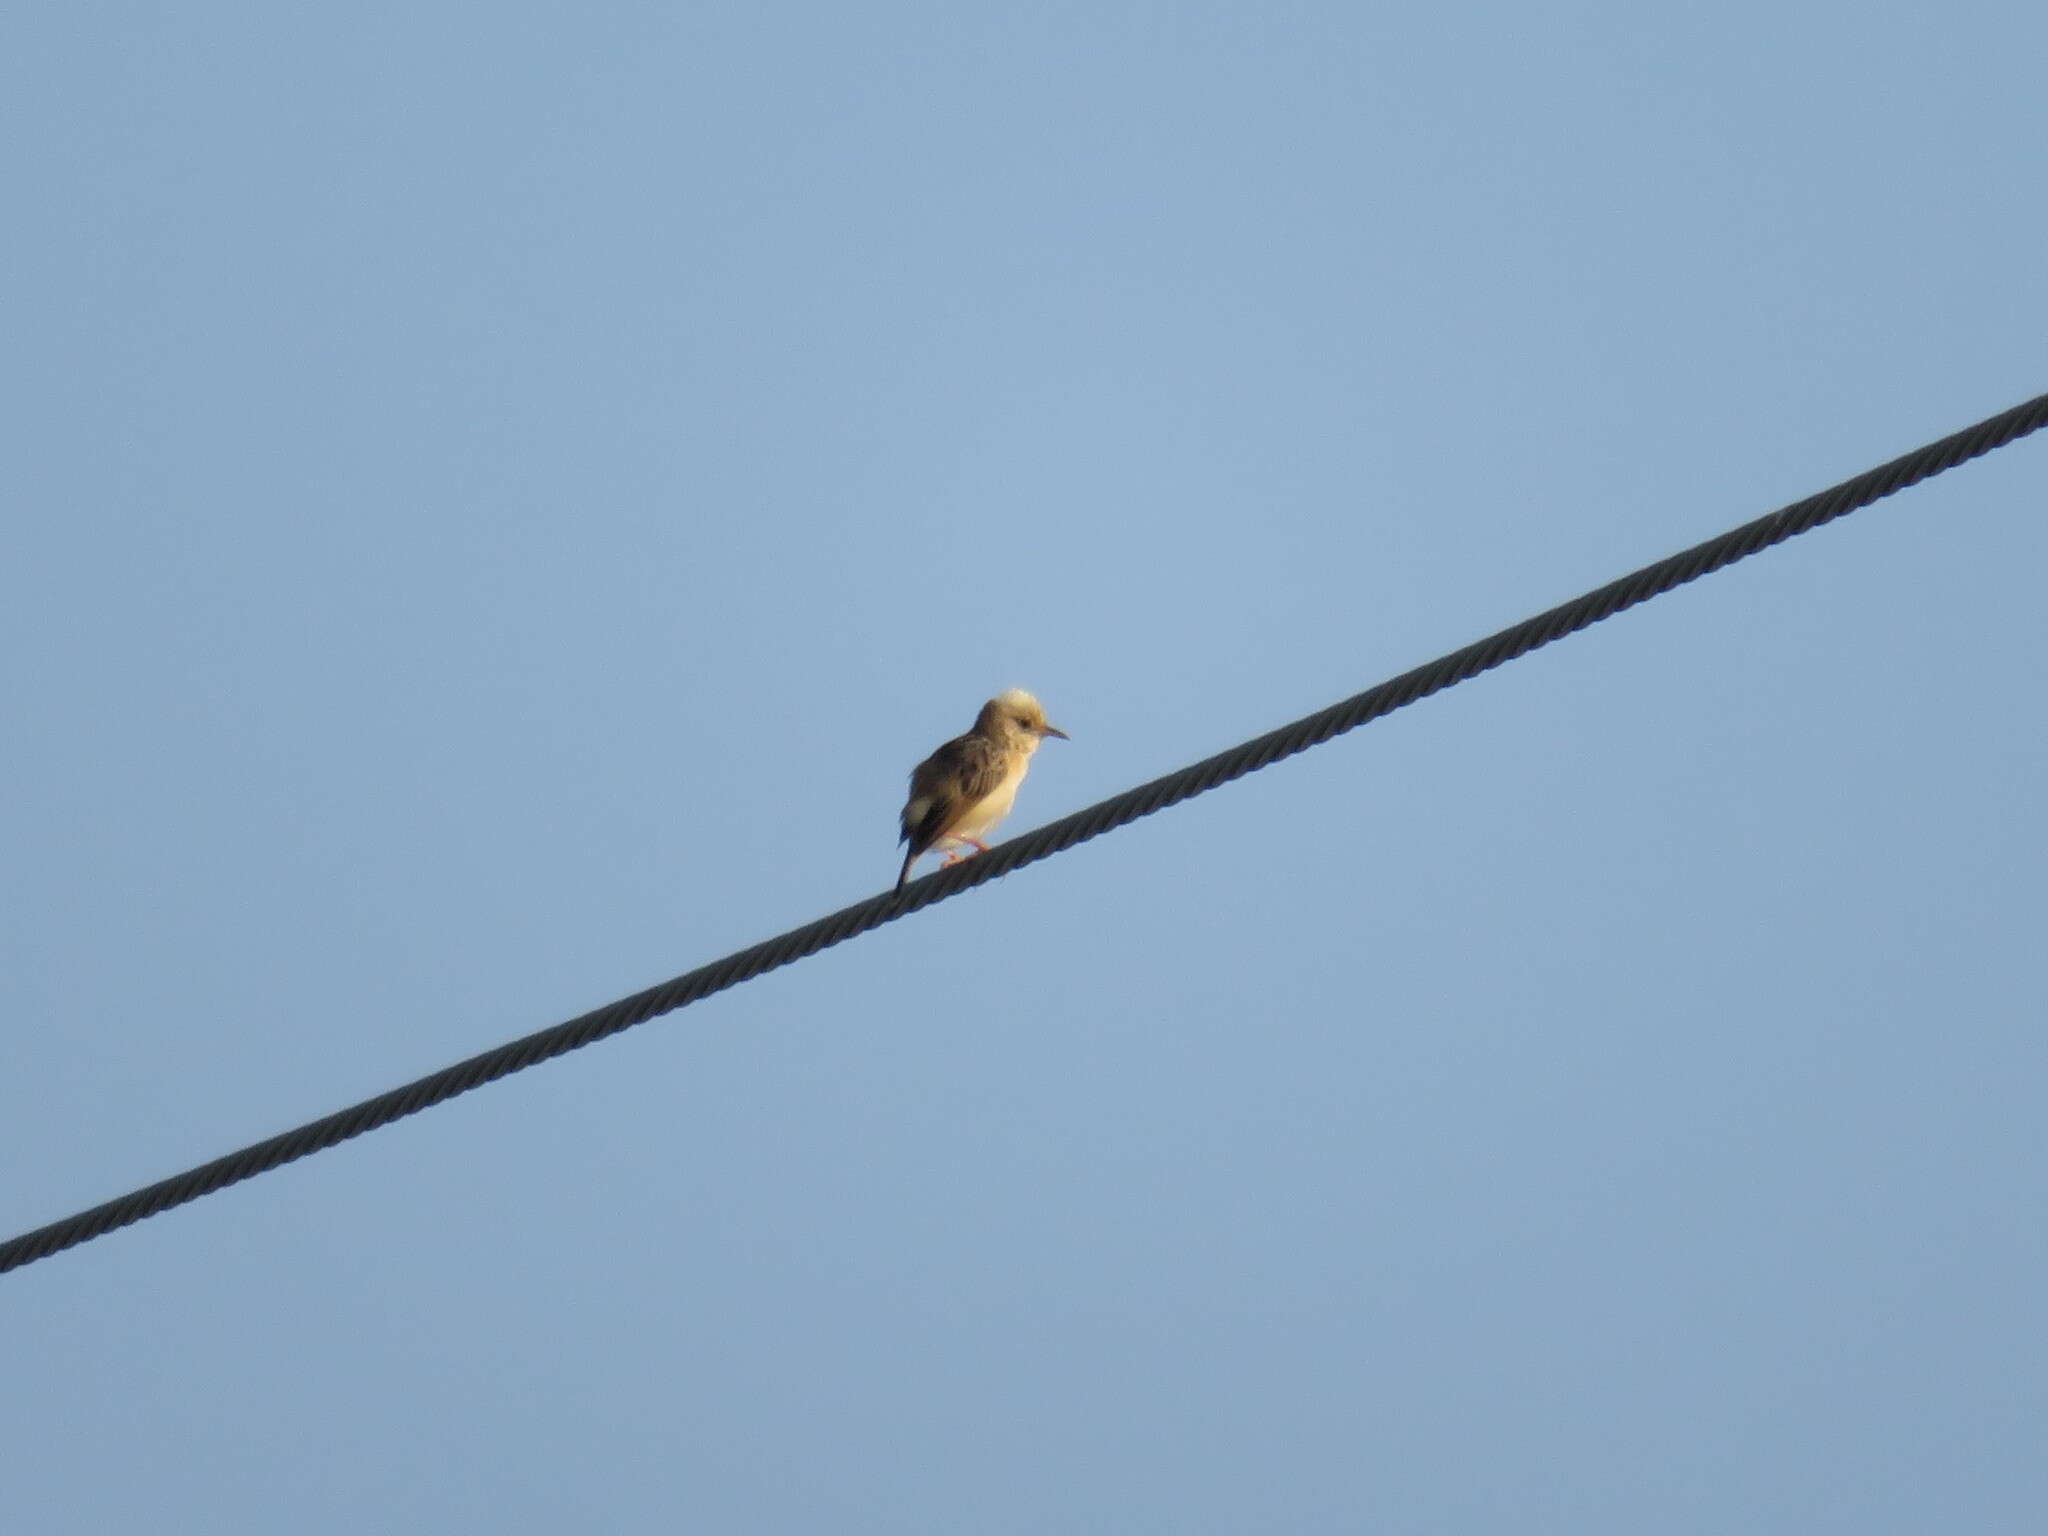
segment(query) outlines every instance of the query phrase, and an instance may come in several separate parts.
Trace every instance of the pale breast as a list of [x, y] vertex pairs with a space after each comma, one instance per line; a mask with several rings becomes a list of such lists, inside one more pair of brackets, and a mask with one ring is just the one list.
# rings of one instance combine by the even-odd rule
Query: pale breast
[[992, 792], [968, 808], [949, 833], [949, 837], [962, 840], [983, 839], [1006, 817], [1012, 808], [1017, 792], [1029, 769], [1029, 754], [1017, 754], [1005, 775]]

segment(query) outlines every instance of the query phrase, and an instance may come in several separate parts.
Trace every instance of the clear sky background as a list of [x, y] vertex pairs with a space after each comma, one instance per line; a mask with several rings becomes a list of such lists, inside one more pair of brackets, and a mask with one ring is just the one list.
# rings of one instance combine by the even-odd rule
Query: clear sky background
[[[0, 1236], [59, 1217], [855, 901], [891, 880], [904, 774], [998, 688], [1030, 686], [1074, 739], [1040, 754], [1012, 832], [1169, 771], [2048, 388], [2043, 8], [1993, 5], [256, 4], [18, 6], [0, 52], [5, 488], [0, 769]], [[11, 1533], [85, 1532], [2030, 1532], [2048, 1522], [2048, 985], [2042, 963], [2048, 442], [2029, 441], [1284, 765], [725, 996], [0, 1280], [0, 1479]]]

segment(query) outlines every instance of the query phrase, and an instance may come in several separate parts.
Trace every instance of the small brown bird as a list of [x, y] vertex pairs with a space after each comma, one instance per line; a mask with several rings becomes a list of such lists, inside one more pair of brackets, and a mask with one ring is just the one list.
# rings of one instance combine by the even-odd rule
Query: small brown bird
[[942, 868], [961, 861], [966, 845], [985, 853], [988, 846], [982, 839], [1008, 814], [1040, 741], [1047, 736], [1069, 739], [1065, 732], [1049, 724], [1038, 700], [1028, 692], [1012, 688], [984, 704], [970, 732], [946, 742], [911, 774], [909, 798], [901, 814], [901, 838], [909, 846], [896, 889], [902, 890], [918, 857], [944, 844], [948, 853]]

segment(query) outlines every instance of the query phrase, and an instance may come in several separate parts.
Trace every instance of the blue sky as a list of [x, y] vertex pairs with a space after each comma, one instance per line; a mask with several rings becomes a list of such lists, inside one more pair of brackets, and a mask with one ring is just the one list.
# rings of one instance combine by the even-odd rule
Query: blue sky
[[[0, 1229], [19, 1232], [721, 955], [885, 886], [906, 771], [1000, 687], [1030, 686], [1075, 739], [1040, 754], [1013, 831], [1224, 747], [2045, 389], [2038, 6], [689, 5], [31, 7], [1, 53], [8, 524], [0, 581], [3, 932]], [[2032, 1531], [2048, 1514], [2041, 759], [2045, 446], [2029, 441], [1288, 763], [752, 985], [1, 1280], [0, 1468], [22, 1532], [676, 1531]]]

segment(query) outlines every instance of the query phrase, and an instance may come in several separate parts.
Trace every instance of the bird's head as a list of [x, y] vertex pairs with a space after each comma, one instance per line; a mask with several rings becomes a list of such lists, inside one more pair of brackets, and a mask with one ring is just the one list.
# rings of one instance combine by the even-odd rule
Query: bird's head
[[1040, 703], [1035, 696], [1021, 689], [1012, 688], [995, 697], [984, 707], [983, 718], [1028, 735], [1035, 739], [1049, 736], [1067, 740], [1067, 733], [1050, 724]]

